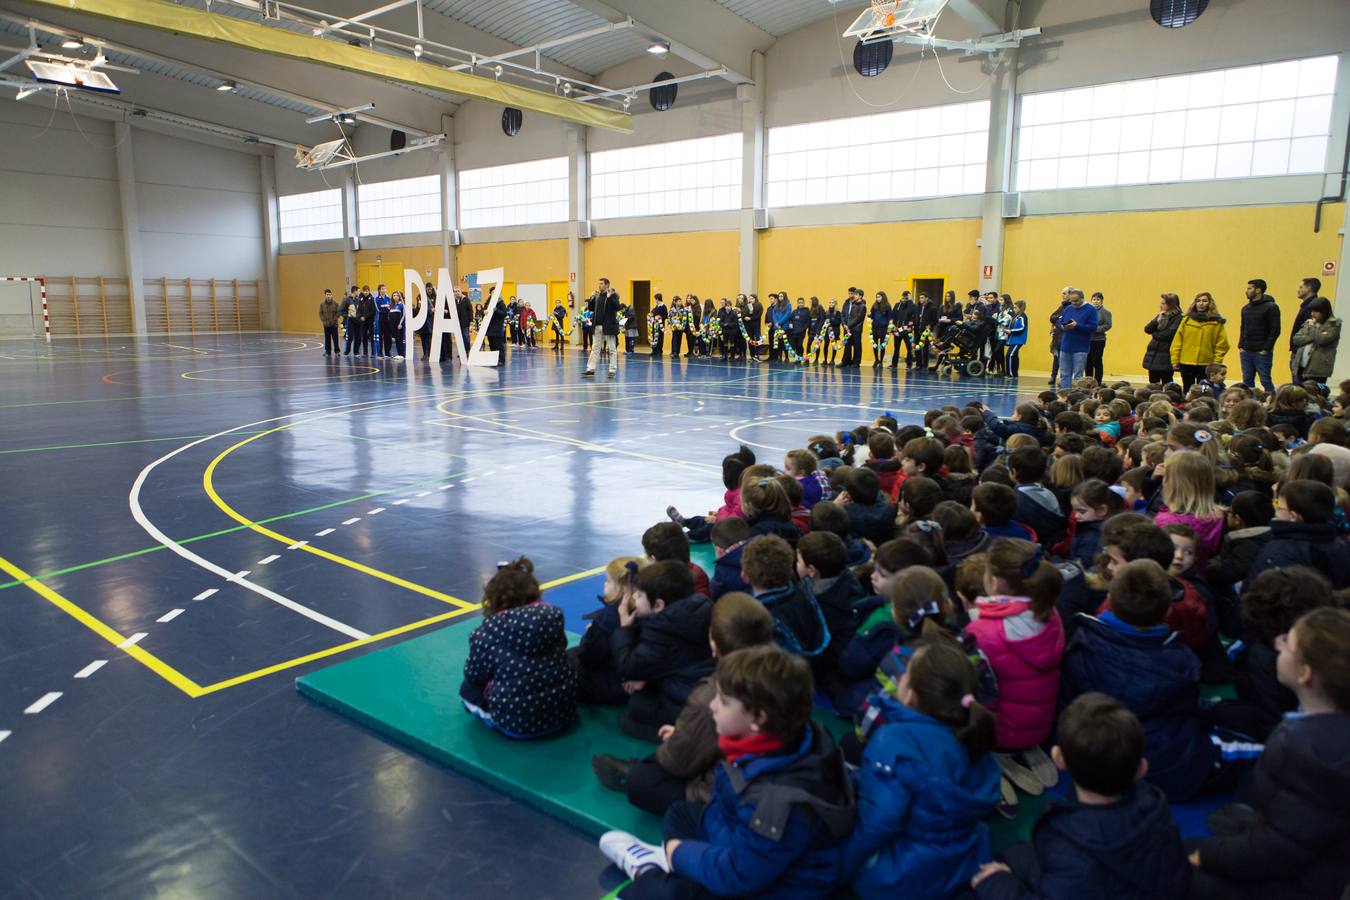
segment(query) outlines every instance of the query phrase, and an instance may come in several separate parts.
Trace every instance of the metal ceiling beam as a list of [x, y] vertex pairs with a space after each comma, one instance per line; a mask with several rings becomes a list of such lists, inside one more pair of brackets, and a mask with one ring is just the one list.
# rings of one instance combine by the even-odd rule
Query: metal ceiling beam
[[65, 10], [202, 39], [371, 76], [516, 107], [584, 125], [602, 127], [623, 132], [632, 132], [632, 118], [625, 112], [584, 104], [540, 90], [496, 81], [357, 46], [352, 46], [232, 17], [202, 11], [159, 0], [25, 0], [39, 6]]
[[946, 7], [966, 22], [979, 35], [990, 35], [1000, 33], [1004, 31], [1002, 24], [993, 17], [979, 4], [978, 0], [949, 0]]
[[[110, 41], [32, 18], [20, 19], [0, 10], [0, 21], [7, 21], [32, 27], [40, 31], [62, 37], [81, 37], [87, 44], [122, 54], [135, 56], [164, 64], [176, 66], [220, 80], [267, 93], [331, 113], [340, 111], [336, 105], [244, 77], [224, 72], [210, 67], [135, 47]], [[413, 137], [426, 137], [429, 133], [417, 128], [372, 115], [363, 114], [359, 118], [363, 121], [393, 130], [400, 130]]]

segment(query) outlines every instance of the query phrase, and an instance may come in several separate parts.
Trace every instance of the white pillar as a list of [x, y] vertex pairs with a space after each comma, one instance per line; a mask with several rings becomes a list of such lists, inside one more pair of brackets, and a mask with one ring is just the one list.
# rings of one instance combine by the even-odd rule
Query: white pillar
[[[1004, 230], [1003, 207], [1005, 195], [1013, 189], [1013, 140], [1016, 114], [1018, 49], [1002, 50], [996, 60], [997, 70], [992, 81], [985, 195], [982, 200], [982, 223], [980, 245], [980, 268], [978, 284], [981, 292], [998, 291], [1003, 282]], [[1017, 29], [1020, 3], [1016, 0], [1007, 5], [1005, 24], [1008, 31]]]
[[569, 288], [577, 297], [578, 307], [573, 313], [580, 311], [581, 298], [585, 295], [586, 281], [584, 247], [581, 236], [582, 225], [589, 220], [587, 134], [584, 126], [574, 125], [568, 128], [569, 217], [568, 232]]
[[441, 245], [441, 265], [448, 269], [452, 281], [458, 281], [455, 253], [450, 241], [450, 234], [459, 229], [459, 215], [457, 181], [454, 147], [454, 121], [452, 116], [444, 115], [440, 118], [445, 139], [441, 143], [439, 152], [440, 160], [440, 177], [442, 220]]
[[754, 227], [755, 212], [765, 208], [764, 200], [766, 139], [764, 99], [766, 70], [765, 55], [755, 50], [752, 54], [751, 69], [753, 83], [737, 86], [737, 96], [741, 103], [742, 136], [743, 140], [740, 214], [739, 227], [739, 291], [743, 293], [758, 293], [759, 263], [758, 234]]
[[343, 251], [344, 273], [348, 287], [356, 283], [357, 275], [354, 246], [354, 239], [359, 232], [356, 188], [353, 174], [348, 167], [344, 172], [341, 188], [342, 194], [343, 226]]
[[132, 312], [133, 332], [144, 335], [147, 329], [142, 262], [141, 239], [132, 143], [132, 130], [128, 123], [116, 122], [113, 129], [116, 154], [124, 247], [125, 262]]
[[280, 322], [280, 290], [278, 268], [279, 246], [279, 217], [276, 181], [276, 168], [280, 148], [274, 148], [273, 155], [259, 157], [261, 192], [261, 204], [265, 281], [260, 291], [260, 296], [264, 304], [261, 325], [265, 330], [278, 330]]
[[[1331, 134], [1327, 154], [1327, 171], [1335, 173], [1324, 179], [1324, 194], [1333, 195], [1340, 186], [1340, 168], [1344, 159], [1347, 128], [1350, 123], [1350, 51], [1340, 53], [1331, 124]], [[1333, 278], [1323, 278], [1321, 295], [1332, 299], [1334, 313], [1343, 323], [1350, 318], [1350, 287], [1346, 287], [1347, 269], [1350, 265], [1350, 202], [1343, 205], [1344, 217], [1339, 231], [1341, 238], [1337, 263], [1337, 275]], [[1344, 333], [1338, 345], [1333, 376], [1326, 382], [1334, 387], [1339, 381], [1350, 377], [1350, 335]], [[1322, 229], [1333, 227], [1334, 218], [1330, 206], [1323, 206]]]

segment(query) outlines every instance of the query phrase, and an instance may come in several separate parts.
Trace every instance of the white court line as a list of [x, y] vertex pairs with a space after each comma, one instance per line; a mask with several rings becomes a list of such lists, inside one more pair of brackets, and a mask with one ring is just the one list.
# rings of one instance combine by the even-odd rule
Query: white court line
[[352, 517], [345, 520], [341, 523], [344, 526], [349, 526], [359, 521], [360, 521], [361, 517]]
[[454, 486], [453, 482], [449, 484], [446, 484], [439, 487], [438, 490], [443, 491], [451, 490]]
[[287, 547], [288, 550], [295, 550], [308, 545], [308, 541], [301, 540], [296, 542], [292, 544]]
[[336, 530], [333, 528], [328, 528], [315, 533], [315, 537], [323, 537], [334, 532]]
[[415, 498], [422, 498], [430, 495], [430, 491], [423, 491], [414, 495]]
[[157, 619], [156, 621], [160, 623], [166, 623], [171, 621], [183, 613], [185, 610], [181, 609], [174, 609]]
[[229, 575], [226, 580], [232, 582], [239, 582], [252, 572], [249, 570], [242, 570], [240, 571]]
[[384, 507], [378, 507], [368, 511], [366, 515], [371, 516], [381, 513], [387, 509]]
[[40, 713], [62, 696], [62, 692], [49, 692], [24, 710], [24, 714], [29, 715], [34, 715]]
[[263, 566], [268, 565], [281, 557], [277, 553], [266, 557], [258, 561], [257, 565]]
[[148, 636], [148, 633], [140, 632], [132, 635], [117, 645], [118, 649], [125, 649], [138, 643], [144, 638]]
[[214, 588], [210, 588], [193, 597], [193, 601], [202, 601], [217, 593], [218, 589]]
[[105, 660], [95, 660], [79, 671], [73, 677], [77, 679], [86, 679], [105, 665], [109, 661]]
[[12, 731], [6, 730], [0, 730], [0, 742], [2, 742], [6, 739], [12, 735]]
[[393, 505], [401, 505], [405, 504], [409, 502], [410, 498], [400, 498], [392, 501]]

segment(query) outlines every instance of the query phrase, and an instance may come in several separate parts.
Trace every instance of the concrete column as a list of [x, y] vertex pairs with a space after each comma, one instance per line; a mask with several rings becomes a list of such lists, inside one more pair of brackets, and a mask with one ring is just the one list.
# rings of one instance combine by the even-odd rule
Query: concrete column
[[259, 157], [261, 192], [261, 204], [265, 282], [260, 292], [264, 305], [261, 325], [266, 330], [277, 330], [280, 326], [280, 305], [281, 299], [278, 269], [279, 247], [279, 204], [276, 183], [276, 168], [280, 148], [274, 148], [273, 155]]
[[[1334, 195], [1340, 185], [1340, 168], [1344, 160], [1347, 126], [1350, 122], [1350, 50], [1339, 55], [1336, 90], [1333, 106], [1326, 169], [1333, 174], [1324, 179], [1324, 195]], [[1324, 278], [1320, 294], [1332, 300], [1334, 313], [1343, 323], [1350, 318], [1350, 287], [1345, 283], [1350, 277], [1346, 270], [1350, 265], [1350, 202], [1342, 206], [1344, 217], [1339, 230], [1340, 240], [1336, 278]], [[1340, 381], [1350, 377], [1350, 336], [1344, 333], [1338, 345], [1333, 377], [1326, 382], [1334, 387]], [[1335, 221], [1335, 207], [1327, 204], [1323, 211], [1322, 229], [1330, 229]]]
[[578, 307], [582, 297], [588, 294], [585, 267], [584, 246], [581, 236], [582, 223], [588, 223], [589, 217], [587, 135], [585, 126], [573, 125], [568, 128], [569, 215], [568, 234], [569, 289], [577, 296]]
[[359, 232], [356, 189], [354, 174], [350, 168], [344, 168], [342, 177], [343, 243], [344, 276], [348, 287], [356, 282], [357, 276], [356, 259], [353, 240]]
[[133, 331], [137, 334], [145, 334], [147, 329], [140, 229], [135, 177], [131, 126], [124, 122], [115, 122], [113, 129], [117, 165], [124, 247], [125, 264], [132, 310]]
[[[1016, 114], [1018, 49], [1008, 49], [1001, 52], [991, 60], [997, 67], [992, 81], [986, 180], [986, 189], [982, 202], [982, 223], [980, 243], [980, 268], [978, 284], [980, 292], [1000, 290], [1003, 276], [1004, 234], [1003, 204], [1005, 195], [1013, 189], [1013, 143]], [[1005, 24], [1008, 31], [1016, 30], [1020, 7], [1018, 0], [1008, 3]]]
[[755, 210], [764, 209], [766, 138], [764, 101], [766, 70], [764, 54], [757, 51], [752, 54], [751, 74], [754, 83], [737, 86], [737, 96], [741, 103], [742, 135], [743, 139], [741, 201], [739, 225], [739, 291], [743, 293], [759, 293], [759, 263], [758, 234], [754, 227]]
[[455, 253], [450, 241], [450, 234], [459, 229], [459, 213], [457, 183], [457, 171], [455, 162], [454, 121], [452, 116], [442, 115], [442, 132], [446, 136], [440, 147], [440, 178], [442, 217], [443, 224], [441, 236], [441, 265], [448, 269], [452, 281], [458, 281]]
[[[1350, 202], [1343, 205], [1344, 217], [1340, 230], [1341, 239], [1339, 251], [1338, 270], [1336, 279], [1323, 279], [1322, 295], [1333, 299], [1333, 310], [1337, 318], [1341, 319], [1343, 323], [1350, 317], [1350, 289], [1345, 286], [1347, 267], [1350, 267]], [[1333, 386], [1333, 396], [1335, 393], [1334, 386], [1342, 380], [1350, 377], [1350, 336], [1343, 331], [1341, 339], [1338, 345], [1333, 376], [1326, 381]], [[1324, 215], [1324, 228], [1327, 219]]]

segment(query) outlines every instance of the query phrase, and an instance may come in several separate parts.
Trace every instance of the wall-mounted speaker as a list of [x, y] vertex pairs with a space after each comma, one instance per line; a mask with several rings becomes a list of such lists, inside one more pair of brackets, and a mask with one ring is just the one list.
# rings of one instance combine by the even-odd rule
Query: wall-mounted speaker
[[390, 151], [397, 151], [405, 149], [407, 142], [407, 137], [406, 133], [400, 130], [392, 130], [390, 136]]
[[508, 136], [515, 136], [519, 131], [523, 123], [523, 112], [517, 108], [507, 107], [503, 109], [501, 121], [501, 126], [504, 133]]

